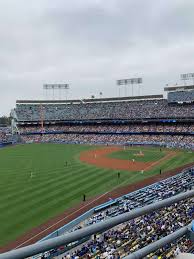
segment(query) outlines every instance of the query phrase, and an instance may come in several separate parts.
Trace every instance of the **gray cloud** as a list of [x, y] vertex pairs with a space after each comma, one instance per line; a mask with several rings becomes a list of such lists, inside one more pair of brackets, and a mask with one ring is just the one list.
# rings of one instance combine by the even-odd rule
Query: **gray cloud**
[[70, 98], [87, 97], [93, 94], [97, 95], [101, 91], [107, 96], [119, 95], [115, 83], [116, 78], [125, 77], [142, 76], [144, 80], [142, 94], [161, 93], [165, 83], [175, 83], [179, 81], [179, 73], [193, 72], [193, 63], [194, 37], [193, 33], [194, 23], [193, 15], [194, 5], [193, 0], [156, 0], [105, 0], [70, 0], [41, 0], [37, 1], [13, 0], [0, 1], [0, 99], [1, 105], [0, 114], [8, 114], [10, 110], [15, 104], [15, 99], [43, 98], [42, 84], [46, 82], [69, 82], [71, 86]]

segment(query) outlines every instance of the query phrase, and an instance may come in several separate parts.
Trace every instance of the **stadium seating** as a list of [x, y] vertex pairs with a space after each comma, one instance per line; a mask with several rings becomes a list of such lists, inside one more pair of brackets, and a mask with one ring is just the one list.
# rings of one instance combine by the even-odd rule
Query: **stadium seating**
[[[27, 143], [38, 142], [110, 144], [120, 144], [125, 145], [140, 144], [163, 145], [169, 147], [177, 147], [194, 149], [194, 124], [192, 120], [194, 117], [194, 103], [180, 105], [176, 103], [179, 97], [173, 97], [170, 102], [164, 99], [156, 100], [113, 101], [86, 103], [82, 102], [72, 103], [41, 103], [43, 104], [33, 103], [17, 104], [15, 109], [17, 128], [22, 141]], [[71, 259], [84, 258], [92, 258], [99, 259], [103, 258], [118, 259], [123, 257], [177, 230], [191, 222], [194, 212], [194, 199], [187, 199], [171, 206], [138, 218], [120, 225], [103, 233], [99, 233], [88, 240], [82, 240], [78, 243], [74, 242], [75, 243], [50, 251], [40, 256], [51, 258], [67, 258]], [[194, 187], [194, 168], [148, 187], [129, 194], [116, 200], [111, 207], [99, 209], [91, 216], [69, 231], [73, 231], [96, 223], [132, 210], [172, 196], [185, 191]], [[168, 245], [148, 256], [147, 258], [173, 258], [180, 252], [186, 252], [190, 249], [191, 244], [185, 235], [175, 242]], [[117, 122], [120, 120], [125, 122]]]
[[[75, 143], [85, 143], [136, 144], [154, 144], [183, 147], [184, 148], [194, 148], [194, 123], [189, 121], [194, 117], [194, 103], [184, 105], [174, 104], [169, 104], [166, 99], [122, 101], [118, 99], [117, 101], [90, 102], [62, 103], [29, 103], [17, 103], [15, 111], [18, 130], [22, 137], [22, 141], [27, 142], [52, 142]], [[43, 129], [39, 124], [44, 124]], [[30, 133], [38, 133], [36, 136]], [[136, 135], [131, 133], [143, 133]], [[154, 122], [148, 121], [153, 119]], [[95, 134], [87, 134], [89, 133], [97, 133]]]
[[194, 90], [190, 90], [192, 91], [185, 91], [169, 92], [168, 95], [168, 101], [169, 103], [184, 102], [194, 102]]
[[108, 119], [134, 119], [157, 118], [181, 118], [186, 117], [190, 118], [194, 116], [194, 104], [186, 105], [181, 105], [176, 104], [170, 105], [167, 100], [163, 99], [164, 100], [145, 100], [141, 101], [119, 102], [107, 102], [91, 103], [69, 104], [41, 104], [43, 105], [35, 104], [17, 104], [16, 108], [17, 120], [20, 121], [41, 121], [42, 117], [47, 121], [75, 120]]
[[11, 128], [9, 127], [0, 127], [0, 143], [6, 143], [11, 141], [12, 139], [11, 132]]
[[[143, 132], [160, 132], [164, 133], [169, 132], [178, 132], [176, 133], [185, 132], [194, 132], [194, 125], [184, 124], [160, 124], [155, 124], [151, 123], [147, 124], [136, 124], [132, 123], [134, 124], [122, 125], [106, 125], [102, 124], [94, 125], [70, 125], [72, 126], [60, 124], [62, 125], [55, 124], [57, 125], [44, 125], [43, 132], [50, 132], [48, 133], [57, 132], [108, 132], [112, 133]], [[21, 125], [19, 129], [20, 129], [20, 133], [33, 133], [42, 132], [42, 130], [40, 126], [23, 126]]]
[[[185, 200], [171, 206], [149, 214], [140, 217], [120, 225], [101, 234], [94, 236], [89, 240], [84, 240], [82, 244], [77, 246], [76, 243], [57, 249], [47, 252], [47, 256], [56, 256], [56, 258], [111, 258], [113, 259], [120, 258], [141, 248], [169, 234], [190, 223], [192, 219], [194, 211], [194, 198]], [[192, 188], [194, 187], [194, 178], [192, 174], [193, 168], [175, 176], [162, 181], [130, 194], [124, 196], [117, 200], [116, 204], [109, 208], [103, 209], [95, 214], [91, 217], [82, 222], [70, 231], [74, 231], [81, 228], [104, 220], [108, 218], [116, 216], [134, 209], [169, 197]], [[181, 236], [177, 241], [159, 249], [146, 258], [173, 258], [180, 252], [186, 252], [191, 247], [191, 243], [186, 236]], [[58, 257], [57, 255], [68, 249], [71, 249]]]
[[120, 135], [110, 134], [100, 134], [102, 135], [94, 134], [53, 134], [43, 135], [40, 134], [36, 135], [26, 135], [22, 136], [22, 140], [27, 143], [36, 142], [49, 142], [62, 143], [91, 144], [89, 143], [96, 144], [121, 144], [123, 145], [130, 144], [128, 145], [137, 144], [158, 145], [170, 147], [176, 147], [192, 149], [194, 148], [194, 135], [190, 136], [174, 135], [176, 136], [168, 135], [151, 135], [147, 134], [141, 135], [126, 135], [118, 134]]

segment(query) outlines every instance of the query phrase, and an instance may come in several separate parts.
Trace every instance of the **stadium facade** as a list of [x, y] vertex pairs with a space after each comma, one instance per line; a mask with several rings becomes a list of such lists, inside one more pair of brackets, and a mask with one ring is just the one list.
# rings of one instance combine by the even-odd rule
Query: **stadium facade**
[[[122, 145], [154, 145], [192, 149], [194, 150], [194, 101], [193, 86], [188, 89], [182, 87], [175, 89], [165, 89], [169, 91], [168, 99], [164, 99], [162, 95], [156, 95], [116, 98], [109, 98], [74, 100], [18, 100], [16, 103], [16, 108], [12, 110], [12, 125], [13, 141], [20, 143], [44, 142], [59, 143], [121, 144]], [[123, 213], [127, 210], [132, 210], [141, 207], [140, 203], [149, 206], [164, 199], [193, 189], [194, 183], [194, 168], [192, 167], [185, 170], [178, 175], [133, 193], [129, 193], [128, 195], [95, 208], [87, 216], [87, 224], [93, 225], [96, 221], [96, 217], [100, 221], [107, 219], [107, 215], [111, 218]], [[174, 256], [178, 245], [185, 247], [184, 251], [192, 251], [193, 247], [188, 236], [186, 233], [188, 229], [179, 229], [183, 222], [179, 222], [180, 226], [175, 222], [173, 226], [165, 229], [166, 233], [161, 229], [164, 223], [160, 227], [161, 232], [156, 234], [153, 230], [152, 235], [155, 236], [154, 243], [159, 238], [167, 236], [178, 230], [183, 231], [181, 235], [177, 236], [175, 240], [168, 241], [165, 246], [167, 250], [157, 246], [150, 253], [150, 258], [157, 258], [162, 255], [167, 259], [167, 255]], [[122, 236], [119, 230], [111, 230], [107, 233], [100, 235], [105, 229], [98, 230], [90, 233], [89, 237], [95, 233], [108, 243], [113, 250], [117, 248], [124, 247], [122, 257], [132, 254], [130, 258], [143, 258], [141, 257], [133, 257], [132, 250], [127, 250], [126, 241], [129, 247], [129, 243], [130, 238], [133, 234], [134, 228], [130, 229], [131, 233], [126, 231], [128, 225], [124, 225], [122, 229], [126, 234], [126, 236]], [[88, 252], [82, 243], [87, 242], [87, 248], [92, 243], [88, 239], [84, 239], [80, 236], [78, 243], [75, 238], [69, 246], [67, 242], [62, 243], [64, 250], [57, 247], [60, 245], [53, 245], [52, 250], [38, 256], [35, 258], [52, 258], [62, 253], [68, 254], [67, 250], [71, 249], [73, 258], [84, 257]], [[190, 223], [193, 216], [193, 193], [184, 201], [180, 200], [180, 204], [176, 204], [169, 208], [170, 214], [168, 213], [168, 209], [154, 214], [154, 217], [158, 216], [161, 220], [169, 214], [169, 222], [174, 212], [179, 216], [175, 220], [184, 218], [184, 226]], [[71, 228], [65, 227], [54, 232], [43, 240], [45, 240], [56, 237], [69, 231], [74, 233], [78, 229], [77, 225], [84, 222], [85, 218], [81, 216], [81, 221], [76, 220], [76, 224], [71, 223]], [[141, 245], [130, 243], [131, 248], [136, 246], [135, 250], [141, 250], [142, 242], [148, 246], [150, 242], [142, 235], [139, 239], [134, 236], [133, 243], [138, 239]], [[102, 252], [102, 258], [121, 258], [119, 257], [108, 257], [109, 253], [115, 254], [109, 250], [105, 251], [98, 247], [98, 251]], [[123, 243], [118, 244], [111, 231], [118, 234]], [[91, 236], [95, 242], [91, 245], [93, 250], [97, 243], [99, 247], [99, 240], [96, 244], [96, 236]], [[137, 228], [141, 221], [146, 222], [147, 216], [135, 222]], [[147, 234], [154, 229], [150, 229], [147, 224]], [[79, 244], [80, 254], [75, 250]], [[95, 255], [94, 251], [90, 249], [90, 254]], [[182, 214], [178, 214], [183, 206]], [[115, 245], [110, 245], [108, 241]], [[109, 208], [113, 205], [113, 209]]]
[[[128, 145], [141, 144], [164, 145], [173, 147], [194, 148], [194, 143], [193, 139], [194, 133], [194, 110], [193, 88], [184, 91], [177, 91], [173, 92], [168, 89], [169, 93], [169, 98], [164, 100], [163, 95], [155, 95], [117, 98], [104, 98], [94, 99], [72, 100], [17, 100], [16, 107], [12, 112], [12, 124], [13, 132], [17, 134], [21, 142], [51, 142], [74, 143], [89, 143], [124, 144]], [[190, 98], [185, 101], [185, 94]], [[178, 98], [172, 97], [171, 93]]]

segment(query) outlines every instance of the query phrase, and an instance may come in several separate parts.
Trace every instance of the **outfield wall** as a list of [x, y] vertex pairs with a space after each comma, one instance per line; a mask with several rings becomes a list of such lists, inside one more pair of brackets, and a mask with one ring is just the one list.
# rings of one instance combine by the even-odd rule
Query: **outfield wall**
[[37, 132], [24, 132], [20, 134], [21, 136], [32, 135], [42, 135], [63, 134], [69, 134], [88, 135], [93, 135], [91, 134], [100, 135], [170, 135], [175, 136], [173, 135], [190, 136], [190, 135], [193, 136], [194, 134], [194, 132], [161, 132], [155, 131], [157, 132], [151, 131], [133, 132], [122, 132], [108, 131], [104, 132], [96, 131], [83, 131], [85, 132], [79, 131], [48, 131], [44, 132], [41, 131]]
[[2, 142], [4, 143], [0, 143], [0, 148], [7, 147], [5, 146], [12, 145], [12, 142]]
[[[71, 144], [77, 144], [96, 145], [116, 145], [133, 146], [133, 145], [140, 146], [151, 146], [171, 148], [180, 148], [184, 149], [193, 150], [194, 152], [194, 144], [192, 144], [188, 146], [184, 144], [176, 144], [172, 142], [167, 143], [159, 142], [148, 142], [150, 141], [144, 142], [125, 142], [127, 141], [121, 142], [117, 142], [115, 141], [109, 142], [106, 144], [103, 140], [102, 142], [98, 141], [89, 141], [91, 142], [83, 141], [65, 141], [62, 140], [58, 141], [46, 141], [48, 142], [42, 141], [41, 143], [46, 143]], [[35, 143], [40, 143], [38, 140], [38, 142], [34, 141], [35, 142], [31, 141], [27, 142], [24, 143], [28, 144]]]

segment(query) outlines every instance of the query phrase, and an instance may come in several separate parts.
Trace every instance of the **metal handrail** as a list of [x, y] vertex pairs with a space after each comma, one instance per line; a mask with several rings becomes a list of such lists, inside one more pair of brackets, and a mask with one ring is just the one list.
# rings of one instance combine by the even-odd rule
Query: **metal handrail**
[[160, 209], [164, 207], [169, 206], [184, 199], [186, 199], [194, 196], [194, 189], [171, 197], [164, 200], [153, 203], [144, 207], [138, 208], [131, 211], [106, 220], [92, 225], [76, 231], [54, 238], [21, 248], [4, 253], [0, 255], [0, 259], [20, 259], [32, 256], [40, 253], [45, 252], [58, 247], [65, 245], [96, 233], [105, 231], [115, 226], [148, 213]]

